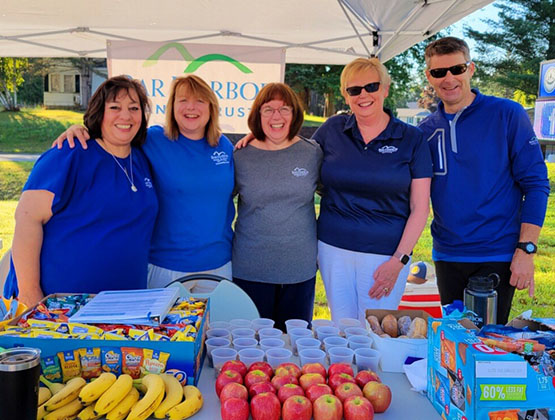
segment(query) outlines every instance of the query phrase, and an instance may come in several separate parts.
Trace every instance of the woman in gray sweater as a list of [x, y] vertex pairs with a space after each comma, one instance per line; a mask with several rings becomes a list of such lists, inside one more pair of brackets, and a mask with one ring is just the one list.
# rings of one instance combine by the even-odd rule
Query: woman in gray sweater
[[313, 312], [317, 251], [316, 222], [314, 206], [314, 193], [316, 189], [322, 160], [322, 151], [316, 142], [297, 136], [303, 121], [303, 110], [299, 100], [291, 88], [281, 83], [269, 83], [259, 92], [254, 102], [248, 119], [249, 127], [255, 138], [247, 146], [234, 152], [235, 170], [235, 188], [238, 195], [238, 209], [232, 255], [233, 279], [254, 301], [262, 317], [273, 318], [276, 322], [276, 327], [283, 329], [285, 320], [295, 318], [311, 321]]

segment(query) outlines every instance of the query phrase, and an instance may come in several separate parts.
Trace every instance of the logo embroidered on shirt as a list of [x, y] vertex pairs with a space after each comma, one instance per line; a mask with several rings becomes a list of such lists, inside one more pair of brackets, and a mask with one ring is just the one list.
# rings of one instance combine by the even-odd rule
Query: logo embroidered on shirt
[[303, 177], [308, 175], [309, 173], [309, 171], [308, 170], [304, 168], [300, 168], [296, 167], [293, 171], [292, 169], [292, 174], [296, 177]]
[[152, 181], [147, 177], [145, 177], [144, 180], [145, 187], [149, 188], [153, 188]]
[[535, 137], [533, 137], [529, 140], [529, 144], [533, 146], [539, 144], [539, 142], [537, 138], [537, 137], [533, 136]]
[[212, 154], [211, 158], [216, 165], [226, 164], [230, 164], [229, 155], [223, 151], [216, 151]]
[[399, 149], [394, 146], [384, 146], [380, 148], [379, 147], [378, 151], [383, 154], [389, 154], [397, 152], [398, 150]]

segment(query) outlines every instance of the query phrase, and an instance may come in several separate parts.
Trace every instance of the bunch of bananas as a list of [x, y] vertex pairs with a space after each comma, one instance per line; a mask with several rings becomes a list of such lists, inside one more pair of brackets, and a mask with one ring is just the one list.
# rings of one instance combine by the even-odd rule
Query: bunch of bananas
[[[65, 385], [52, 383], [41, 377], [41, 381], [48, 387], [39, 389], [39, 403], [37, 420], [63, 420], [76, 418], [80, 420], [93, 420], [103, 418], [110, 420], [145, 420], [153, 415], [158, 419], [183, 420], [197, 413], [203, 405], [203, 398], [198, 388], [191, 386], [182, 387], [180, 383], [174, 376], [166, 374], [149, 374], [140, 380], [134, 382], [130, 375], [123, 374], [118, 377], [111, 373], [102, 373], [99, 377], [87, 384], [83, 378], [74, 378], [68, 381]], [[143, 394], [141, 398], [139, 391]]]

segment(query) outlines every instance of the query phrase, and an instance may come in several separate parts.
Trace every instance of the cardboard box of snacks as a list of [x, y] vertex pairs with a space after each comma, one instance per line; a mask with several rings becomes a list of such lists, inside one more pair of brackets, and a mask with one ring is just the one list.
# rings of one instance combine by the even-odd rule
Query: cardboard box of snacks
[[[89, 339], [86, 332], [81, 338], [62, 338], [62, 334], [36, 332], [37, 337], [10, 335], [9, 329], [0, 333], [0, 346], [6, 348], [23, 346], [41, 349], [41, 361], [42, 373], [46, 378], [55, 382], [64, 382], [71, 377], [79, 375], [87, 379], [98, 376], [102, 370], [117, 373], [128, 373], [137, 378], [147, 373], [171, 373], [184, 383], [197, 385], [200, 376], [204, 355], [204, 344], [210, 310], [210, 299], [197, 299], [205, 302], [205, 308], [194, 341], [170, 341], [169, 338], [152, 340], [147, 333], [136, 340], [121, 339], [115, 334], [106, 334], [99, 339]], [[13, 320], [10, 325], [15, 326], [21, 317], [34, 309], [30, 310]], [[40, 302], [44, 303], [48, 297], [60, 297], [68, 295], [56, 294], [47, 296]]]
[[484, 344], [475, 334], [478, 329], [468, 320], [429, 318], [428, 323], [428, 360], [427, 391], [428, 397], [443, 419], [492, 420], [502, 420], [555, 419], [555, 378], [536, 371], [520, 354], [510, 353]]
[[[366, 310], [367, 327], [373, 340], [373, 347], [381, 352], [380, 365], [381, 370], [387, 372], [403, 372], [403, 366], [407, 358], [411, 357], [418, 358], [427, 358], [427, 341], [426, 337], [427, 331], [427, 320], [430, 316], [427, 312], [420, 310]], [[390, 320], [395, 320], [392, 329], [398, 329], [396, 333], [397, 337], [393, 337], [393, 331], [389, 330], [389, 336], [380, 335], [375, 325], [376, 319], [381, 329], [386, 317]], [[415, 318], [420, 318], [422, 321], [414, 322]], [[403, 320], [399, 321], [402, 317], [410, 317]], [[398, 330], [402, 324], [401, 331]], [[373, 321], [371, 317], [376, 317]]]

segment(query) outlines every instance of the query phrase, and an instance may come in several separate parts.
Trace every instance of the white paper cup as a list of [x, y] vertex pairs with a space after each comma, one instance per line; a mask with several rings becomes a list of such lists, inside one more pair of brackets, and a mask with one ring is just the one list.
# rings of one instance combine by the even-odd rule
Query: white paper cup
[[355, 318], [341, 318], [338, 322], [338, 326], [340, 330], [341, 333], [344, 333], [346, 328], [353, 327], [361, 327], [363, 326], [361, 321]]
[[237, 351], [234, 349], [226, 347], [219, 347], [221, 348], [216, 348], [212, 350], [212, 358], [214, 366], [216, 377], [220, 372], [222, 367], [225, 362], [231, 360], [236, 360], [237, 356]]
[[248, 367], [255, 362], [264, 361], [265, 352], [263, 350], [255, 348], [248, 348], [238, 351], [239, 360], [243, 362]]
[[345, 334], [347, 338], [348, 338], [355, 335], [364, 336], [368, 336], [368, 332], [365, 328], [361, 327], [349, 327], [345, 329]]
[[335, 327], [335, 323], [331, 320], [327, 319], [313, 319], [311, 323], [311, 326], [314, 332], [315, 331], [317, 330], [317, 328], [326, 326]]
[[233, 338], [233, 339], [242, 338], [255, 338], [255, 330], [251, 328], [236, 328], [231, 331], [231, 334]]
[[225, 321], [214, 321], [209, 323], [209, 329], [220, 329], [218, 328], [230, 330], [231, 325], [229, 322]]
[[207, 338], [212, 338], [216, 337], [225, 338], [231, 339], [231, 334], [229, 330], [227, 329], [217, 328], [213, 328], [215, 329], [211, 329], [207, 330], [206, 335]]
[[237, 318], [238, 319], [233, 319], [229, 321], [230, 323], [230, 329], [233, 330], [236, 328], [251, 328], [252, 326], [252, 321], [247, 319], [243, 319]]
[[348, 338], [348, 345], [351, 349], [355, 350], [359, 348], [371, 348], [373, 341], [371, 337], [367, 336], [357, 335], [353, 335]]
[[296, 344], [296, 340], [302, 338], [312, 338], [312, 331], [306, 328], [293, 328], [289, 330], [289, 336], [291, 344], [291, 348], [294, 354], [296, 354], [297, 350]]
[[304, 349], [299, 352], [299, 356], [301, 367], [308, 363], [319, 363], [326, 367], [326, 353], [319, 349]]
[[354, 351], [347, 347], [333, 347], [328, 350], [328, 354], [330, 359], [330, 364], [339, 363], [346, 363], [351, 365], [353, 361]]
[[252, 321], [252, 327], [257, 333], [260, 329], [265, 328], [271, 328], [274, 326], [275, 322], [274, 320], [267, 318], [257, 318]]
[[306, 329], [308, 326], [308, 322], [304, 320], [300, 319], [290, 319], [285, 321], [286, 329], [287, 334], [290, 334], [290, 331], [294, 328], [302, 328]]
[[274, 348], [266, 350], [266, 356], [268, 363], [272, 366], [273, 370], [283, 363], [290, 362], [292, 357], [292, 353], [290, 350], [283, 348]]
[[209, 366], [213, 367], [213, 362], [211, 353], [214, 349], [219, 348], [228, 348], [232, 345], [228, 338], [220, 337], [214, 337], [212, 338], [205, 339], [205, 343], [207, 351], [207, 355]]
[[281, 338], [283, 334], [283, 333], [280, 329], [274, 328], [263, 328], [258, 331], [259, 336], [260, 340], [267, 338]]
[[258, 345], [258, 341], [254, 338], [246, 337], [240, 337], [242, 338], [237, 338], [233, 340], [233, 347], [238, 351], [239, 351], [246, 348], [254, 348]]
[[315, 349], [320, 349], [321, 345], [321, 342], [317, 339], [309, 337], [304, 337], [296, 340], [296, 345], [298, 354], [299, 353], [304, 349], [312, 348]]
[[357, 370], [370, 370], [375, 372], [378, 370], [378, 366], [381, 355], [379, 351], [374, 349], [366, 348], [359, 348], [355, 350], [355, 358]]
[[325, 350], [329, 353], [329, 349], [333, 348], [334, 347], [345, 347], [345, 349], [348, 345], [348, 341], [345, 338], [337, 336], [332, 336], [334, 337], [328, 337], [324, 339], [324, 346]]
[[285, 343], [282, 339], [278, 338], [265, 338], [260, 341], [260, 348], [265, 351], [270, 349], [273, 348], [281, 348], [285, 347]]
[[340, 331], [337, 327], [329, 326], [328, 326], [317, 327], [316, 332], [317, 338], [321, 341], [328, 337], [339, 336]]

